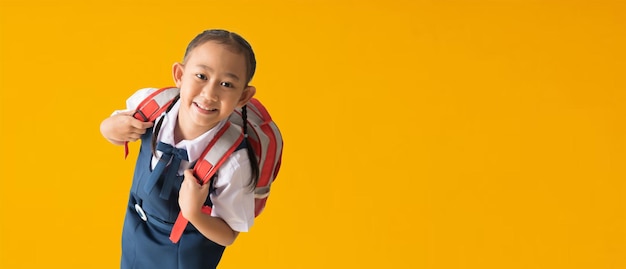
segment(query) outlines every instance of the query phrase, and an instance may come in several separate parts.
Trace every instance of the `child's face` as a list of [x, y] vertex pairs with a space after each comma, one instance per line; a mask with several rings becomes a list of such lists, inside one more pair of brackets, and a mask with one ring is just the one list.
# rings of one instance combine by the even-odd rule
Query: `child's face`
[[234, 52], [227, 46], [213, 41], [208, 41], [194, 48], [188, 56], [187, 61], [184, 65], [178, 63], [174, 65], [173, 70], [174, 78], [177, 86], [180, 90], [180, 96], [181, 106], [179, 112], [179, 119], [180, 127], [192, 133], [205, 132], [214, 127], [217, 123], [226, 118], [233, 112], [235, 108], [243, 106], [254, 95], [255, 89], [251, 86], [246, 85], [246, 61], [243, 54]]

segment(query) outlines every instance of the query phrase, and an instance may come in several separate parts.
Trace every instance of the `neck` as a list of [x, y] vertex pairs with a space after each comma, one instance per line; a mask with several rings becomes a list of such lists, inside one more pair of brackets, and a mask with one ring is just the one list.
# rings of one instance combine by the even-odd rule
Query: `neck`
[[181, 140], [192, 140], [198, 137], [211, 129], [219, 123], [217, 123], [212, 126], [205, 128], [198, 128], [190, 121], [185, 119], [179, 115], [177, 118], [175, 127], [174, 128], [174, 141], [177, 145]]

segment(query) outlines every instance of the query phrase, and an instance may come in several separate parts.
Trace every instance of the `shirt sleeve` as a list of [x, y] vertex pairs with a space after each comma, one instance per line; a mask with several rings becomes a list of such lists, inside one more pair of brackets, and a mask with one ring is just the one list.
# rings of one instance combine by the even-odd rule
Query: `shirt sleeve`
[[126, 109], [116, 110], [113, 112], [111, 116], [113, 116], [122, 112], [129, 111], [134, 111], [141, 102], [151, 94], [157, 90], [159, 89], [155, 88], [144, 88], [137, 91], [126, 100]]
[[254, 221], [254, 194], [249, 185], [251, 174], [251, 169], [249, 160], [246, 149], [242, 149], [235, 152], [229, 157], [218, 171], [218, 176], [215, 182], [215, 192], [211, 194], [211, 199], [213, 206], [211, 215], [222, 219], [234, 230], [240, 232], [247, 232], [251, 227]]

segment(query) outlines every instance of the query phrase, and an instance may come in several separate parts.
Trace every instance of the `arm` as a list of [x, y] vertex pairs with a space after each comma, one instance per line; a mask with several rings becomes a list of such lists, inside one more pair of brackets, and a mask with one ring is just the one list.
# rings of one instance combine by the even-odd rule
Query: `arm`
[[100, 126], [100, 130], [104, 138], [105, 138], [114, 145], [122, 145], [127, 141], [137, 141], [146, 131], [146, 129], [153, 126], [153, 122], [143, 122], [132, 117], [133, 111], [126, 111], [114, 115], [103, 120]]
[[181, 211], [184, 217], [190, 222], [207, 238], [218, 244], [225, 246], [231, 245], [237, 237], [239, 232], [233, 230], [225, 221], [218, 217], [214, 217], [201, 212], [202, 206], [208, 195], [209, 189], [209, 184], [200, 185], [197, 180], [193, 175], [192, 170], [190, 169], [184, 171], [184, 180], [181, 186], [179, 201]]

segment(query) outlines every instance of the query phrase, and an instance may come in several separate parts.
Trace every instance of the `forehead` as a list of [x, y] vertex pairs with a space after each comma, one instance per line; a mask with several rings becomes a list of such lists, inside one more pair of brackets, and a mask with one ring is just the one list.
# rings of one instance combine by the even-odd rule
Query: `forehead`
[[244, 54], [231, 46], [227, 44], [222, 44], [215, 41], [208, 41], [193, 48], [188, 56], [186, 65], [204, 65], [212, 68], [213, 69], [220, 69], [238, 74], [245, 75], [246, 69], [246, 62]]

